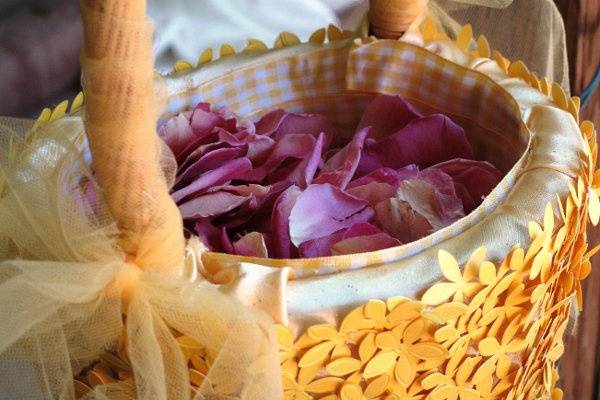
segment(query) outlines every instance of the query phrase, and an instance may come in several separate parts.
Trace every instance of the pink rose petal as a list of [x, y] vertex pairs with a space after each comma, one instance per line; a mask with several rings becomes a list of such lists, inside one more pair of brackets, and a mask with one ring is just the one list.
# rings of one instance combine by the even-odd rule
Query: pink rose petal
[[369, 133], [370, 128], [366, 128], [357, 132], [352, 141], [330, 158], [325, 164], [319, 175], [314, 182], [317, 183], [328, 183], [344, 189], [353, 177], [358, 165], [365, 140]]
[[324, 144], [324, 134], [321, 133], [317, 139], [312, 151], [287, 174], [283, 180], [296, 184], [305, 189], [312, 182], [320, 163]]
[[397, 132], [390, 136], [380, 140], [368, 150], [374, 152], [385, 167], [398, 168], [413, 164], [422, 167], [426, 167], [455, 158], [473, 158], [473, 151], [462, 128], [443, 115], [436, 114], [414, 120]]
[[259, 257], [266, 258], [269, 256], [263, 235], [258, 232], [251, 232], [240, 238], [240, 239], [233, 243], [234, 250], [236, 254], [244, 256], [255, 257]]
[[211, 151], [207, 153], [198, 160], [187, 167], [183, 172], [179, 172], [174, 185], [178, 185], [179, 183], [188, 181], [209, 170], [216, 169], [233, 160], [243, 155], [247, 151], [243, 148], [237, 147], [239, 148], [222, 148]]
[[404, 127], [413, 120], [422, 116], [408, 103], [401, 96], [383, 95], [379, 95], [371, 101], [365, 110], [357, 129], [360, 130], [366, 127], [371, 127], [371, 137], [378, 139], [391, 135]]
[[287, 190], [282, 193], [277, 199], [274, 204], [271, 219], [272, 244], [271, 251], [271, 255], [275, 258], [290, 258], [298, 253], [290, 240], [289, 221], [291, 211], [297, 199], [301, 195], [301, 190], [296, 186], [290, 186]]
[[173, 200], [178, 202], [190, 195], [201, 192], [213, 186], [223, 184], [226, 182], [241, 176], [246, 172], [250, 170], [252, 166], [250, 161], [246, 158], [239, 158], [229, 162], [218, 168], [207, 172], [202, 175], [196, 180], [189, 185], [172, 193]]
[[241, 196], [223, 191], [217, 191], [219, 192], [210, 193], [197, 197], [180, 205], [179, 208], [183, 219], [191, 219], [211, 217], [220, 215], [228, 212], [241, 205], [249, 199], [249, 196]]
[[299, 196], [290, 213], [290, 235], [292, 243], [297, 246], [307, 241], [331, 234], [341, 229], [349, 227], [357, 223], [369, 221], [373, 215], [373, 210], [363, 201], [345, 193], [341, 189], [329, 184], [312, 184]]
[[335, 244], [331, 250], [332, 255], [343, 255], [374, 251], [397, 246], [398, 246], [402, 243], [398, 240], [383, 232], [365, 236], [359, 236], [346, 239]]
[[443, 171], [447, 174], [452, 177], [457, 193], [462, 200], [465, 211], [468, 213], [475, 209], [481, 202], [498, 184], [502, 179], [503, 175], [498, 169], [488, 162], [462, 159], [456, 159], [435, 165], [432, 169], [438, 169]]

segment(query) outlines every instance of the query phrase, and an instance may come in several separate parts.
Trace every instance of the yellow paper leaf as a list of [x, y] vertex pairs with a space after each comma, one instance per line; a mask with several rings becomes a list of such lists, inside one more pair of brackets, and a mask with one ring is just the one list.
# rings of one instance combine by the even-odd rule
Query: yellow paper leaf
[[331, 340], [337, 336], [337, 332], [335, 328], [330, 325], [324, 324], [319, 324], [321, 325], [316, 325], [309, 327], [307, 332], [308, 336], [317, 340]]
[[361, 365], [360, 361], [350, 357], [344, 357], [335, 360], [329, 363], [326, 367], [327, 372], [331, 375], [340, 377], [343, 376], [348, 375], [360, 369]]
[[326, 36], [326, 29], [324, 28], [320, 28], [311, 34], [310, 39], [309, 37], [309, 42], [315, 44], [323, 44], [325, 40]]
[[404, 343], [408, 343], [410, 344], [414, 343], [421, 338], [423, 331], [424, 333], [425, 324], [424, 319], [419, 318], [409, 324], [405, 329], [403, 333], [403, 337], [402, 338]]
[[326, 359], [335, 346], [335, 344], [331, 342], [323, 342], [313, 347], [306, 352], [302, 357], [299, 362], [299, 367], [302, 368], [309, 367], [322, 362]]
[[342, 378], [332, 377], [325, 377], [312, 382], [306, 386], [306, 391], [313, 393], [319, 394], [323, 394], [333, 392], [337, 390], [337, 389], [343, 382]]
[[492, 337], [488, 337], [479, 342], [478, 349], [482, 356], [488, 357], [493, 355], [501, 350], [501, 347], [496, 338]]
[[446, 349], [439, 344], [432, 342], [424, 342], [420, 343], [413, 344], [409, 349], [411, 355], [418, 358], [422, 360], [429, 360], [434, 359], [443, 358], [447, 357], [448, 353]]
[[198, 59], [197, 65], [202, 65], [210, 62], [213, 58], [213, 52], [212, 48], [206, 48], [201, 54]]
[[479, 279], [482, 284], [487, 285], [492, 285], [496, 280], [496, 268], [493, 263], [488, 261], [484, 261], [480, 266], [479, 275]]
[[377, 354], [369, 361], [365, 367], [364, 371], [363, 376], [367, 379], [381, 375], [392, 369], [392, 368], [396, 362], [397, 356], [395, 352], [390, 350], [382, 351]]
[[478, 37], [477, 44], [479, 55], [480, 57], [485, 58], [489, 58], [490, 56], [490, 47], [488, 42], [485, 36], [482, 35]]
[[438, 258], [440, 267], [443, 274], [449, 281], [454, 282], [459, 282], [463, 280], [459, 265], [453, 255], [443, 249], [438, 252]]
[[385, 319], [385, 316], [387, 308], [384, 302], [380, 300], [369, 300], [364, 307], [364, 314], [367, 318], [379, 321]]
[[396, 379], [402, 386], [407, 387], [411, 385], [414, 380], [416, 376], [416, 367], [412, 361], [403, 351], [398, 354], [398, 359], [394, 369], [394, 375]]
[[222, 58], [230, 56], [235, 54], [235, 49], [232, 45], [228, 44], [222, 44], [220, 48], [220, 57]]
[[590, 192], [588, 197], [589, 199], [589, 204], [588, 202], [590, 220], [593, 226], [597, 226], [599, 221], [600, 221], [600, 201], [598, 196], [596, 193]]
[[336, 41], [344, 39], [344, 35], [342, 30], [341, 30], [336, 26], [332, 24], [330, 24], [327, 29], [327, 36], [330, 42]]
[[301, 43], [300, 39], [294, 34], [286, 31], [282, 31], [277, 37], [275, 41], [274, 46], [276, 48], [281, 48], [290, 46], [295, 45]]
[[459, 332], [453, 326], [447, 325], [442, 327], [437, 330], [436, 331], [434, 335], [435, 340], [440, 343], [448, 341], [456, 340], [460, 337]]
[[389, 350], [398, 347], [399, 344], [394, 336], [391, 332], [383, 332], [378, 334], [375, 338], [375, 342], [378, 348], [385, 350]]
[[443, 282], [435, 285], [428, 289], [423, 295], [421, 300], [424, 304], [431, 305], [438, 305], [445, 302], [449, 300], [451, 296], [455, 293], [458, 287], [456, 283], [450, 282]]
[[340, 394], [341, 400], [362, 400], [363, 396], [363, 394], [362, 390], [359, 385], [353, 384], [345, 384], [340, 391]]
[[359, 347], [359, 354], [360, 360], [364, 363], [371, 359], [376, 352], [377, 348], [375, 340], [375, 333], [371, 332], [365, 336], [361, 343]]
[[457, 302], [451, 302], [449, 303], [443, 304], [433, 309], [432, 312], [437, 315], [441, 318], [446, 321], [455, 319], [462, 315], [466, 312], [468, 308], [465, 304]]
[[[413, 320], [419, 316], [422, 308], [422, 305], [418, 303], [411, 300], [407, 300], [395, 306], [392, 310], [387, 316], [387, 320], [393, 327], [401, 323], [401, 322]], [[390, 306], [388, 304], [388, 309]]]
[[456, 39], [456, 43], [457, 47], [463, 51], [466, 51], [470, 47], [471, 41], [473, 37], [472, 26], [468, 24], [462, 27], [458, 34]]
[[280, 347], [285, 348], [290, 348], [293, 344], [293, 335], [290, 329], [286, 326], [281, 324], [277, 324], [275, 328], [276, 332], [277, 341]]
[[368, 399], [374, 399], [383, 394], [386, 390], [388, 386], [390, 378], [386, 375], [381, 375], [369, 383], [366, 388], [364, 392], [364, 396]]

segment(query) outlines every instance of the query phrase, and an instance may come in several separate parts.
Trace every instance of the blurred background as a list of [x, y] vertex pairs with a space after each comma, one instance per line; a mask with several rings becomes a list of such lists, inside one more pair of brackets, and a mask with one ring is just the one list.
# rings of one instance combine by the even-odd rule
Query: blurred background
[[[154, 21], [156, 31], [154, 47], [157, 69], [164, 72], [179, 58], [194, 62], [203, 49], [228, 42], [238, 49], [243, 48], [248, 38], [257, 38], [271, 45], [278, 33], [284, 30], [296, 33], [304, 41], [314, 30], [332, 23], [352, 31], [359, 25], [367, 9], [367, 0], [148, 0], [148, 13]], [[459, 13], [451, 16], [461, 23], [473, 22], [475, 34], [493, 34], [492, 47], [522, 60], [540, 76], [552, 71], [555, 79], [571, 90], [571, 94], [581, 96], [585, 105], [581, 116], [600, 126], [600, 90], [596, 90], [600, 79], [600, 0], [514, 0], [505, 14], [483, 8], [470, 16], [468, 21]], [[61, 100], [73, 98], [80, 89], [79, 53], [82, 43], [82, 30], [77, 0], [0, 0], [0, 116], [36, 117], [43, 107], [57, 105]], [[561, 378], [566, 400], [586, 400], [599, 399], [600, 335], [600, 260], [596, 259], [592, 274], [585, 282], [585, 309], [580, 318], [575, 335], [567, 339], [567, 348], [561, 363]], [[535, 35], [531, 28], [543, 23], [552, 25], [553, 35]], [[592, 231], [591, 243], [598, 243], [600, 236], [597, 231]], [[508, 16], [522, 15], [520, 24], [514, 24]], [[540, 49], [546, 49], [546, 54], [539, 56]], [[516, 51], [513, 45], [516, 41], [520, 43]], [[441, 4], [452, 0], [437, 0]], [[562, 53], [566, 44], [567, 54]]]

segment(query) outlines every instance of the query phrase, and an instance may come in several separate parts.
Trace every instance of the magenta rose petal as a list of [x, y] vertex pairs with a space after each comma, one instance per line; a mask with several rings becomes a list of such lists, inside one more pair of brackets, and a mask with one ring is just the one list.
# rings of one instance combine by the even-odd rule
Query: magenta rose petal
[[221, 229], [216, 227], [207, 219], [199, 219], [195, 221], [194, 228], [194, 232], [198, 237], [210, 250], [215, 251], [224, 251], [223, 246], [221, 240]]
[[473, 151], [462, 128], [443, 115], [436, 114], [414, 120], [397, 132], [390, 136], [380, 140], [370, 148], [377, 156], [384, 166], [394, 168], [400, 168], [414, 163], [420, 167], [426, 167], [455, 158], [473, 158]]
[[374, 251], [401, 245], [401, 242], [385, 233], [382, 232], [370, 235], [353, 237], [336, 243], [332, 246], [331, 251], [332, 255], [343, 255]]
[[233, 245], [227, 233], [226, 227], [222, 227], [221, 229], [220, 236], [220, 240], [224, 253], [235, 254], [235, 250]]
[[180, 114], [170, 119], [157, 130], [159, 135], [169, 147], [176, 157], [195, 139], [194, 131], [191, 129], [189, 118], [184, 114]]
[[301, 190], [296, 186], [291, 186], [279, 195], [272, 208], [271, 223], [271, 230], [272, 236], [271, 241], [272, 245], [271, 250], [271, 255], [276, 258], [291, 258], [296, 252], [290, 238], [289, 221], [291, 211], [297, 199], [301, 195]]
[[373, 216], [373, 211], [365, 201], [358, 199], [344, 192], [337, 187], [329, 184], [312, 184], [300, 195], [291, 211], [289, 220], [290, 228], [290, 235], [292, 243], [297, 246], [307, 241], [331, 234], [341, 229], [350, 227], [356, 223], [369, 221]]
[[302, 243], [299, 248], [299, 252], [301, 257], [307, 258], [324, 257], [332, 255], [332, 248], [336, 243], [358, 236], [365, 236], [377, 234], [383, 232], [377, 227], [368, 223], [357, 223], [349, 228], [340, 230], [329, 235]]
[[437, 169], [441, 170], [452, 177], [457, 191], [462, 200], [466, 213], [470, 212], [478, 206], [481, 202], [498, 184], [502, 179], [503, 175], [498, 169], [488, 162], [463, 159], [456, 159], [435, 165], [432, 169]]
[[250, 232], [239, 239], [233, 243], [233, 247], [236, 254], [244, 256], [255, 257], [259, 257], [266, 258], [269, 256], [263, 235], [258, 232]]
[[222, 148], [211, 151], [207, 153], [198, 160], [191, 164], [182, 172], [178, 173], [175, 183], [177, 185], [182, 182], [188, 181], [193, 178], [204, 172], [218, 168], [222, 166], [226, 163], [235, 159], [243, 155], [247, 152], [244, 148], [238, 147], [236, 148]]
[[194, 194], [204, 191], [212, 186], [224, 184], [226, 182], [241, 176], [246, 172], [250, 170], [252, 166], [251, 162], [246, 158], [239, 158], [229, 162], [218, 168], [205, 173], [189, 185], [171, 194], [175, 202], [179, 202], [188, 196]]
[[401, 96], [385, 95], [379, 95], [371, 101], [365, 110], [357, 129], [360, 130], [366, 127], [371, 127], [371, 137], [378, 139], [392, 134], [403, 128], [411, 121], [422, 116], [408, 103]]
[[310, 184], [311, 184], [315, 174], [321, 162], [321, 160], [324, 142], [324, 134], [320, 134], [311, 152], [299, 163], [282, 179], [296, 184], [305, 189]]
[[209, 193], [195, 198], [180, 205], [179, 208], [183, 219], [189, 219], [204, 218], [216, 216], [226, 213], [239, 206], [248, 200], [250, 196], [241, 196], [223, 191], [219, 191], [217, 192]]
[[331, 249], [334, 244], [342, 240], [343, 240], [343, 235], [346, 229], [344, 229], [329, 235], [315, 239], [307, 241], [303, 243], [299, 246], [298, 250], [300, 257], [305, 258], [327, 257], [331, 255]]
[[324, 183], [328, 183], [343, 189], [346, 187], [354, 175], [358, 165], [365, 140], [369, 133], [370, 128], [366, 128], [356, 133], [352, 141], [327, 160], [319, 175], [314, 181], [316, 184]]
[[254, 182], [260, 181], [266, 178], [269, 174], [273, 172], [287, 159], [301, 159], [310, 154], [314, 147], [315, 143], [315, 137], [305, 134], [291, 134], [285, 136], [278, 141], [274, 147], [272, 152], [264, 163], [248, 172], [244, 175], [243, 179]]
[[260, 120], [256, 122], [255, 126], [257, 135], [262, 135], [271, 136], [279, 127], [283, 119], [288, 113], [281, 109], [277, 109], [270, 112], [263, 116]]

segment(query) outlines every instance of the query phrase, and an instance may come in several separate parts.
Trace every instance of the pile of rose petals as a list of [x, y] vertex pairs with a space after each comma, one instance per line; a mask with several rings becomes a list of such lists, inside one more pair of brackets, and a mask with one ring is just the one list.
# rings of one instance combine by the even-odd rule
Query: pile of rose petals
[[216, 110], [204, 103], [171, 119], [159, 129], [159, 134], [172, 150], [178, 163], [178, 171], [172, 194], [184, 219], [186, 230], [198, 236], [211, 250], [247, 256], [279, 258], [315, 257], [374, 251], [414, 241], [454, 222], [477, 207], [502, 178], [502, 174], [490, 163], [474, 160], [473, 152], [463, 129], [441, 113], [424, 117], [401, 97], [381, 95], [369, 103], [353, 136], [336, 130], [323, 115], [296, 114], [277, 109], [254, 123], [239, 119], [224, 109]]

